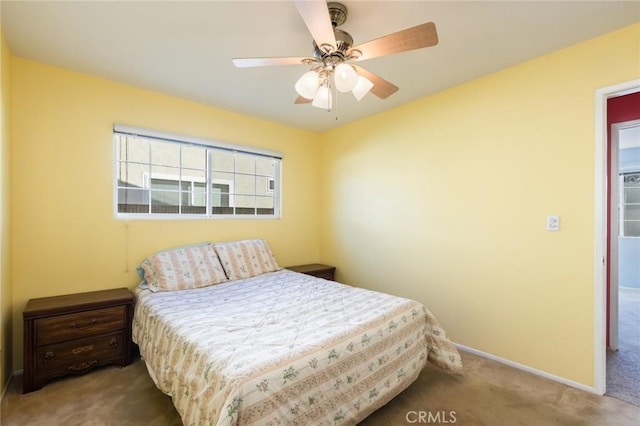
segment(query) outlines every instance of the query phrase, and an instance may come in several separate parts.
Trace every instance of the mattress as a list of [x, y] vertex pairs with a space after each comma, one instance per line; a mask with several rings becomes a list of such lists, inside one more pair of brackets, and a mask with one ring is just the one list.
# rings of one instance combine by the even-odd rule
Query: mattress
[[185, 425], [306, 424], [322, 425], [355, 424], [385, 404], [413, 382], [428, 361], [452, 373], [463, 374], [460, 355], [435, 318], [424, 305], [412, 300], [350, 286], [286, 270], [281, 270], [254, 277], [196, 289], [153, 293], [147, 289], [137, 289], [132, 339], [139, 345], [141, 355], [157, 387], [171, 398]]

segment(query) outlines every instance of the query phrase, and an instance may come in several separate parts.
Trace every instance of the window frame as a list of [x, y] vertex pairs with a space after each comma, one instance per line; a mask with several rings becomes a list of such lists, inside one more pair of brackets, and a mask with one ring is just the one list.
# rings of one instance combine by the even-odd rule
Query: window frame
[[[282, 215], [282, 153], [249, 146], [151, 130], [119, 124], [114, 124], [112, 133], [113, 153], [113, 213], [115, 218], [121, 220], [174, 220], [178, 219], [221, 220], [235, 219], [248, 220], [258, 219], [267, 220], [281, 219]], [[205, 149], [206, 160], [205, 181], [207, 188], [204, 214], [190, 213], [159, 213], [150, 211], [145, 213], [119, 212], [119, 190], [123, 188], [119, 183], [119, 174], [121, 162], [119, 140], [120, 136], [138, 137], [161, 142], [174, 143], [183, 146], [197, 146]], [[273, 177], [265, 175], [267, 182], [274, 178], [275, 190], [265, 194], [273, 197], [273, 214], [258, 214], [259, 206], [255, 205], [253, 214], [214, 214], [212, 208], [213, 193], [209, 187], [220, 180], [212, 177], [213, 170], [212, 157], [215, 149], [229, 152], [233, 154], [245, 154], [257, 157], [271, 158], [276, 161]], [[234, 205], [235, 193], [234, 182], [225, 180], [224, 184], [230, 186], [228, 197], [230, 206], [234, 208], [242, 208]], [[149, 182], [149, 191], [152, 179], [166, 179], [168, 175], [157, 176], [150, 170], [144, 173], [143, 179]], [[178, 174], [176, 182], [191, 182], [191, 191], [194, 187], [192, 179], [182, 180]], [[260, 197], [257, 186], [252, 194], [256, 200]], [[151, 192], [149, 192], [149, 203], [151, 207]], [[180, 163], [179, 173], [184, 169]], [[261, 176], [254, 170], [255, 176]], [[232, 176], [236, 176], [235, 169]], [[150, 166], [155, 165], [150, 161]], [[190, 197], [195, 195], [191, 192]]]
[[[618, 236], [626, 238], [640, 238], [640, 235], [628, 235], [626, 232], [626, 222], [640, 222], [640, 219], [627, 219], [627, 208], [631, 206], [639, 207], [640, 203], [627, 202], [625, 191], [630, 188], [625, 186], [624, 179], [628, 176], [640, 175], [640, 169], [633, 169], [630, 171], [624, 171], [618, 175], [618, 186], [619, 194], [618, 198], [619, 202], [618, 211], [619, 216], [618, 223]], [[632, 186], [632, 188], [640, 188]]]

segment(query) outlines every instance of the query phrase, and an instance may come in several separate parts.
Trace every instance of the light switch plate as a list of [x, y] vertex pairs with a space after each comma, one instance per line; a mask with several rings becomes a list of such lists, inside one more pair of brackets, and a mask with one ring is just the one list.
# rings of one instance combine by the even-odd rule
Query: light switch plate
[[546, 226], [546, 230], [549, 231], [559, 231], [560, 229], [560, 220], [559, 216], [555, 215], [548, 215], [547, 217]]

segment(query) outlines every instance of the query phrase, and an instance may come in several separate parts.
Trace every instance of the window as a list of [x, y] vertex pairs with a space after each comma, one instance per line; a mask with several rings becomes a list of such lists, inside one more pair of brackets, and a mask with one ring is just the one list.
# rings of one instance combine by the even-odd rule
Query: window
[[280, 216], [280, 173], [281, 155], [267, 151], [181, 136], [163, 134], [116, 125], [114, 129], [114, 141], [116, 154], [115, 203], [116, 217], [146, 217], [150, 216], [173, 217], [251, 217], [276, 218]]
[[626, 173], [620, 175], [620, 236], [629, 237], [640, 237], [640, 172], [636, 173]]

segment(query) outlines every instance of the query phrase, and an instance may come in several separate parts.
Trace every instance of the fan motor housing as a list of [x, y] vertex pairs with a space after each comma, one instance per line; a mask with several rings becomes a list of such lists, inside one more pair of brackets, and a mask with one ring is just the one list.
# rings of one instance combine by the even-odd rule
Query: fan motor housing
[[353, 45], [353, 39], [351, 35], [345, 31], [335, 28], [334, 29], [334, 33], [336, 41], [336, 50], [332, 52], [325, 52], [313, 41], [313, 53], [314, 57], [320, 61], [324, 61], [326, 58], [333, 57], [338, 57], [343, 60], [347, 57], [347, 52]]
[[337, 2], [328, 2], [327, 5], [332, 26], [333, 26], [336, 43], [336, 49], [333, 51], [327, 51], [318, 46], [314, 40], [313, 45], [313, 55], [318, 61], [325, 62], [341, 62], [346, 60], [348, 51], [353, 45], [353, 39], [351, 35], [345, 31], [335, 28], [345, 23], [348, 16], [348, 9], [344, 4]]

